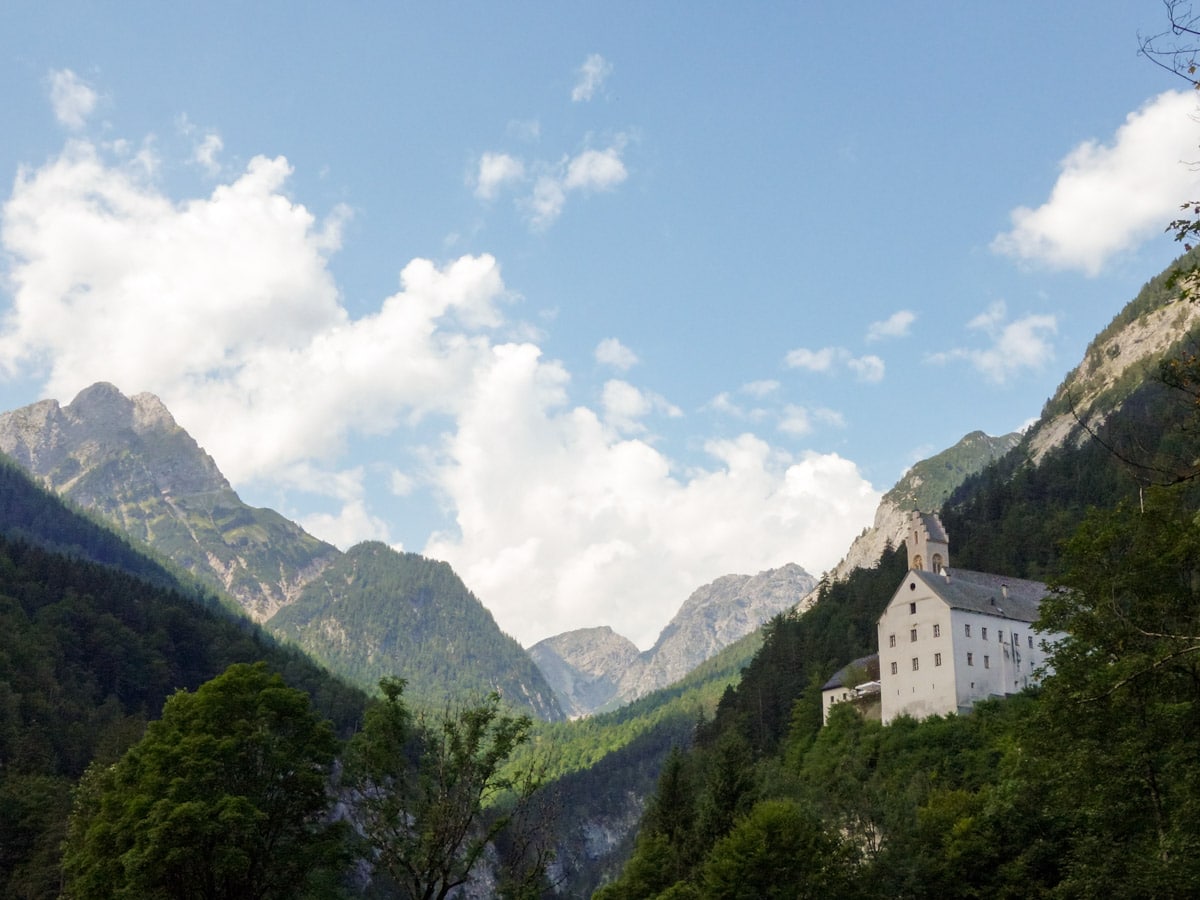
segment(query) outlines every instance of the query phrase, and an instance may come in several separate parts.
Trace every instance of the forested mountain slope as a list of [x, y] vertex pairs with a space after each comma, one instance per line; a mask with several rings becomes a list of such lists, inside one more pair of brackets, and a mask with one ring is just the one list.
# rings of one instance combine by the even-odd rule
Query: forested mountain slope
[[0, 897], [57, 897], [59, 848], [70, 808], [72, 787], [90, 761], [111, 762], [135, 740], [176, 689], [194, 689], [233, 663], [264, 660], [290, 684], [309, 692], [320, 715], [331, 718], [343, 733], [351, 731], [359, 720], [366, 696], [329, 675], [298, 652], [280, 646], [257, 626], [221, 607], [216, 600], [175, 582], [162, 566], [136, 553], [123, 539], [71, 511], [9, 463], [0, 463]]
[[[552, 721], [563, 716], [540, 671], [444, 564], [368, 544], [346, 556], [272, 510], [251, 507], [241, 501], [212, 460], [151, 393], [126, 398], [114, 385], [99, 383], [84, 390], [65, 408], [50, 399], [0, 415], [0, 447], [45, 485], [230, 597], [253, 619], [300, 646], [360, 687], [371, 691], [382, 676], [407, 677], [412, 698], [440, 705], [448, 699], [467, 701], [481, 693], [499, 689], [510, 704]], [[281, 614], [303, 598], [296, 611]]]
[[490, 614], [470, 592], [448, 564], [409, 553], [402, 554], [377, 541], [354, 546], [305, 586], [296, 601], [280, 610], [267, 623], [268, 628], [360, 686], [371, 688], [383, 677], [404, 677], [408, 682], [408, 693], [416, 704], [438, 709], [460, 697], [498, 692], [506, 701], [550, 722], [564, 717], [541, 673], [516, 640], [501, 631]]

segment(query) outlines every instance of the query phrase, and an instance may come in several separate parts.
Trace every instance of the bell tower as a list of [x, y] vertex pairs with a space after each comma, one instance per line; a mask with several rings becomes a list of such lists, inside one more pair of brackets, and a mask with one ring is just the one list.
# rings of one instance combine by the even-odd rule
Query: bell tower
[[910, 570], [930, 571], [936, 573], [949, 566], [949, 538], [937, 514], [912, 511], [906, 541], [909, 565]]

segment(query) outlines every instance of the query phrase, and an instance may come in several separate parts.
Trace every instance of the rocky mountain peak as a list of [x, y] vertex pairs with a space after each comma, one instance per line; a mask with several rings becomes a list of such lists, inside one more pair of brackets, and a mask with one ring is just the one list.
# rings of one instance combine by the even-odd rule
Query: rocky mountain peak
[[529, 652], [555, 691], [560, 703], [573, 717], [624, 704], [679, 680], [716, 653], [753, 631], [774, 615], [796, 606], [815, 584], [813, 577], [795, 563], [754, 575], [725, 575], [691, 593], [651, 649], [641, 654], [630, 641], [606, 627], [582, 629], [551, 637], [531, 647]]

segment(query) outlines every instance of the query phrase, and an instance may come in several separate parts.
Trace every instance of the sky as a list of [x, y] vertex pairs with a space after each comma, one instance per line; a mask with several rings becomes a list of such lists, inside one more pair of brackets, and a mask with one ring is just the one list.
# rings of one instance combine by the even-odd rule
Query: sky
[[1157, 0], [961, 2], [865, 3], [575, 2], [97, 3], [13, 0], [0, 14], [0, 409], [73, 396], [97, 380], [160, 397], [251, 505], [273, 507], [340, 548], [368, 538], [449, 561], [504, 629], [526, 645], [569, 629], [608, 624], [645, 649], [693, 590], [719, 576], [799, 563], [816, 577], [834, 566], [905, 469], [977, 430], [1004, 435], [1032, 420], [1094, 336], [1181, 249], [1164, 230], [1183, 202], [1200, 197], [1200, 127], [1196, 94], [1138, 54], [1138, 38], [1166, 27]]

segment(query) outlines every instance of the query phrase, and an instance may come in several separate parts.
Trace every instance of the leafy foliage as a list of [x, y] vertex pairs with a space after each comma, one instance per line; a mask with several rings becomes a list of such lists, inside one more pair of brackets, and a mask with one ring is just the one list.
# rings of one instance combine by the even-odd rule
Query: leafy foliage
[[[351, 741], [346, 755], [346, 783], [352, 788], [354, 807], [375, 866], [389, 875], [403, 896], [416, 900], [441, 900], [466, 881], [482, 856], [514, 822], [511, 807], [526, 804], [539, 783], [529, 770], [516, 777], [503, 775], [501, 768], [514, 749], [528, 739], [531, 719], [503, 714], [496, 693], [477, 705], [447, 711], [437, 719], [413, 715], [402, 700], [403, 680], [385, 678], [380, 686], [384, 699], [368, 709], [363, 728]], [[515, 893], [537, 883], [545, 864], [537, 864], [514, 879]]]
[[291, 688], [261, 665], [236, 664], [192, 693], [179, 691], [166, 703], [161, 720], [151, 723], [144, 737], [113, 766], [94, 765], [81, 784], [63, 861], [67, 897], [83, 900], [106, 898], [277, 898], [316, 897], [320, 871], [341, 869], [342, 830], [325, 819], [331, 799], [326, 790], [327, 773], [338, 747], [331, 726], [312, 713], [306, 694]]

